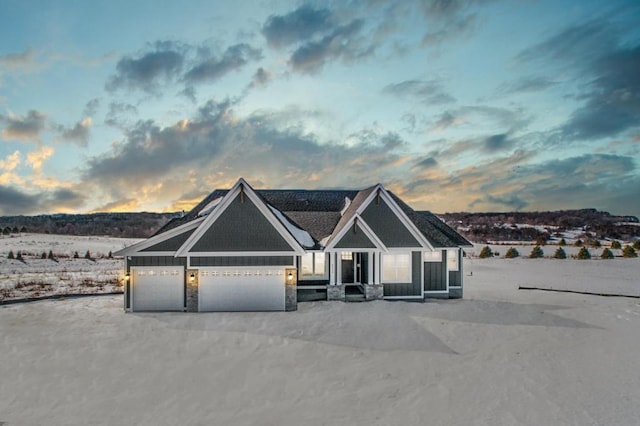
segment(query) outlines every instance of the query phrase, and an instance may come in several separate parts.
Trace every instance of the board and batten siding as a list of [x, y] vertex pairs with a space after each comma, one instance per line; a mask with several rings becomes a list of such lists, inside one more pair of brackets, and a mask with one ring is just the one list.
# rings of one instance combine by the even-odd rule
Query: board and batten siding
[[396, 297], [401, 296], [421, 296], [422, 294], [421, 272], [422, 254], [421, 252], [411, 252], [412, 283], [399, 283], [383, 284], [383, 291], [384, 296]]
[[447, 291], [446, 280], [446, 251], [442, 250], [442, 262], [424, 262], [424, 291]]
[[400, 220], [383, 199], [377, 200], [373, 200], [362, 213], [361, 216], [374, 233], [382, 242], [387, 247], [395, 248], [404, 247], [421, 247], [420, 243], [417, 241], [408, 229]]
[[294, 256], [214, 256], [212, 257], [190, 257], [190, 263], [191, 267], [202, 267], [206, 266], [223, 267], [261, 266], [290, 266], [294, 265]]
[[184, 243], [194, 231], [196, 229], [192, 229], [161, 242], [145, 249], [139, 251], [142, 252], [174, 252], [178, 250]]
[[225, 210], [211, 225], [197, 242], [193, 246], [189, 252], [245, 252], [294, 251], [291, 247], [252, 201], [246, 195], [243, 202], [239, 194]]
[[334, 246], [337, 248], [350, 248], [354, 249], [359, 248], [376, 248], [375, 244], [369, 239], [362, 229], [358, 229], [357, 224], [355, 227], [353, 226], [344, 234], [339, 242]]

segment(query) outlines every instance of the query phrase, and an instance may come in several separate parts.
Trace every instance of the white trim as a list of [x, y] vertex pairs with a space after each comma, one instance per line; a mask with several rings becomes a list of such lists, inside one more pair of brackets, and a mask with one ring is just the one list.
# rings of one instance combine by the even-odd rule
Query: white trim
[[423, 294], [447, 294], [449, 293], [448, 289], [447, 291], [423, 291]]
[[[299, 243], [268, 207], [258, 196], [251, 187], [244, 179], [240, 178], [228, 192], [212, 213], [206, 216], [203, 222], [176, 253], [176, 257], [188, 255], [198, 255], [189, 251], [202, 237], [210, 227], [222, 214], [241, 192], [249, 199], [289, 245], [292, 249], [291, 255], [297, 254], [300, 255], [304, 253], [304, 249]], [[258, 252], [264, 255], [270, 255], [278, 252]], [[237, 252], [246, 255], [252, 255], [246, 253], [257, 253], [255, 252]], [[213, 252], [208, 252], [210, 256]]]
[[[198, 218], [172, 229], [161, 234], [156, 235], [149, 238], [117, 251], [112, 254], [115, 256], [128, 256], [139, 253], [144, 249], [148, 248], [193, 229], [200, 225], [204, 218]], [[145, 252], [145, 255], [158, 255], [154, 253], [169, 253], [174, 256], [175, 251], [171, 251], [169, 252]], [[146, 254], [148, 253], [152, 253], [154, 254]]]
[[461, 286], [450, 286], [449, 289], [460, 289], [463, 287]]
[[[335, 237], [331, 237], [331, 242], [325, 248], [325, 250], [354, 251], [359, 251], [363, 252], [371, 250], [380, 250], [387, 251], [387, 248], [357, 212], [349, 220], [338, 232]], [[374, 244], [375, 248], [364, 248], [362, 249], [357, 247], [349, 248], [350, 247], [345, 248], [343, 247], [339, 248], [335, 247], [342, 239], [345, 235], [354, 225], [356, 218], [357, 220], [356, 225], [362, 230], [370, 241]]]

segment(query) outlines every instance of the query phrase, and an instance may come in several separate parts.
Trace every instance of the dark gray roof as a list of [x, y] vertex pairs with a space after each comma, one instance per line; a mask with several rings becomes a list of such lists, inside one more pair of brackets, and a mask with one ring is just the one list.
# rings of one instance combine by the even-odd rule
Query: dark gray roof
[[[306, 230], [317, 242], [329, 236], [346, 223], [373, 190], [377, 186], [373, 186], [360, 191], [356, 190], [254, 190], [258, 195], [267, 203], [283, 213], [289, 220], [302, 229]], [[471, 246], [471, 243], [431, 213], [426, 211], [415, 211], [394, 194], [389, 192], [394, 200], [406, 215], [434, 247], [448, 247]], [[182, 217], [173, 219], [158, 231], [157, 235], [198, 218], [198, 213], [206, 207], [210, 202], [227, 194], [229, 190], [215, 190], [206, 197], [190, 211]], [[340, 213], [345, 205], [345, 198], [352, 200], [350, 205], [342, 217]]]

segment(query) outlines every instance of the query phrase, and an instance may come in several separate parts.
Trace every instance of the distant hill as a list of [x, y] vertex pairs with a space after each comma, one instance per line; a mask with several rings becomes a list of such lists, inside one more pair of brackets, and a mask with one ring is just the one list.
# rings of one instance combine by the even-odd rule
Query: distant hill
[[0, 217], [0, 228], [5, 234], [8, 227], [11, 232], [20, 232], [43, 233], [67, 235], [106, 236], [128, 238], [145, 238], [150, 236], [170, 220], [180, 215], [179, 213], [153, 213], [144, 212], [140, 213], [104, 213], [82, 214], [58, 214], [31, 216], [8, 216]]
[[618, 216], [594, 209], [546, 211], [538, 212], [504, 212], [470, 213], [466, 212], [438, 214], [440, 218], [471, 241], [475, 242], [498, 241], [532, 241], [543, 238], [548, 239], [555, 236], [559, 236], [563, 231], [578, 230], [578, 235], [582, 238], [614, 239], [628, 241], [640, 237], [640, 222], [636, 216]]

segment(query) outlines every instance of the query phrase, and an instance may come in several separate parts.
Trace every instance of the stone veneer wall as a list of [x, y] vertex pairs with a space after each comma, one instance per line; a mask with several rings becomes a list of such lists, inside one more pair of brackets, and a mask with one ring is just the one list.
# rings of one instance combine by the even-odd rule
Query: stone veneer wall
[[381, 284], [364, 284], [365, 296], [365, 300], [369, 301], [372, 300], [379, 300], [383, 299], [384, 294], [384, 286]]
[[345, 285], [328, 285], [327, 288], [327, 300], [330, 301], [345, 301]]
[[[199, 277], [198, 270], [191, 269], [186, 271], [186, 308], [187, 312], [198, 312], [198, 287]], [[190, 281], [190, 276], [193, 272], [195, 278], [193, 282]]]
[[285, 288], [285, 311], [297, 311], [297, 285], [295, 281], [291, 283], [286, 283]]

